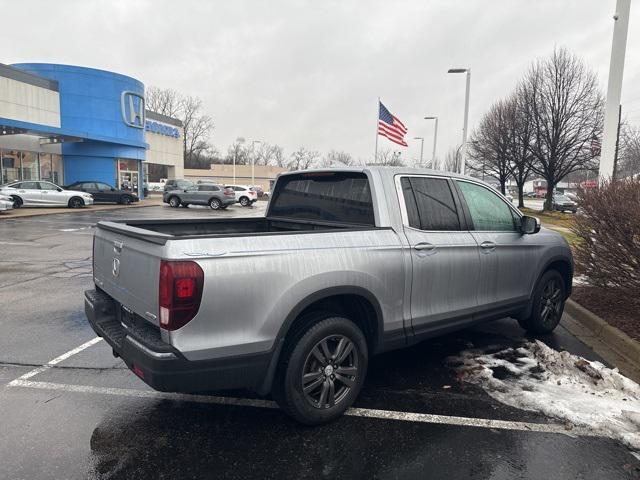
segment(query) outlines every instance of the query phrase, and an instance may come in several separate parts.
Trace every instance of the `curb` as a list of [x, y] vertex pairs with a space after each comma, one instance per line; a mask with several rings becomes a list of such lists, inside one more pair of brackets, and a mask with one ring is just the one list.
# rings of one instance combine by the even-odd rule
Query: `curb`
[[607, 322], [571, 299], [568, 299], [565, 304], [565, 311], [572, 317], [593, 333], [595, 337], [599, 339], [617, 353], [623, 357], [630, 363], [640, 369], [640, 343], [636, 341], [617, 328], [608, 324]]

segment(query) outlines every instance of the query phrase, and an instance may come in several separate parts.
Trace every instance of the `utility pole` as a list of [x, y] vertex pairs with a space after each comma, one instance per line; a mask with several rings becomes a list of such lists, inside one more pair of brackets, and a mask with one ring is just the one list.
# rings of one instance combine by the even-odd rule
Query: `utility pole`
[[631, 0], [617, 0], [615, 13], [613, 17], [614, 21], [614, 27], [605, 111], [604, 130], [599, 171], [599, 178], [600, 182], [614, 178], [617, 137], [619, 126], [620, 105], [628, 27]]

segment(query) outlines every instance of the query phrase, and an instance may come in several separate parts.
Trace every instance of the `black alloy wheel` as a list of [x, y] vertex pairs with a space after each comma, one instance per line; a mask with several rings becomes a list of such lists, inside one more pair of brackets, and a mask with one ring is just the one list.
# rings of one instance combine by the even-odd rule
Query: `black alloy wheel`
[[320, 409], [330, 408], [344, 400], [350, 390], [354, 387], [358, 372], [358, 357], [353, 342], [343, 335], [333, 335], [324, 338], [313, 347], [306, 359], [301, 378], [303, 391], [306, 400], [314, 407]]
[[519, 325], [528, 332], [534, 334], [547, 334], [552, 332], [558, 325], [562, 316], [566, 299], [566, 288], [565, 281], [561, 274], [556, 270], [549, 270], [543, 274], [535, 288], [532, 302], [530, 314], [528, 318], [518, 318]]
[[83, 200], [81, 198], [77, 197], [73, 197], [69, 200], [68, 207], [71, 208], [80, 208], [85, 205], [84, 204]]

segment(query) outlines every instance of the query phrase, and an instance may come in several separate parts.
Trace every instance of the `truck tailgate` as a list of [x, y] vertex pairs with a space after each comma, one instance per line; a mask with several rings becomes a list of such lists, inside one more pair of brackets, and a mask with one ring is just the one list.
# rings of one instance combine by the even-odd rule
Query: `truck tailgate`
[[98, 224], [94, 239], [93, 266], [94, 283], [121, 304], [127, 310], [134, 312], [152, 323], [159, 325], [158, 287], [160, 263], [163, 246], [128, 236], [124, 233], [120, 234], [111, 230], [102, 229]]

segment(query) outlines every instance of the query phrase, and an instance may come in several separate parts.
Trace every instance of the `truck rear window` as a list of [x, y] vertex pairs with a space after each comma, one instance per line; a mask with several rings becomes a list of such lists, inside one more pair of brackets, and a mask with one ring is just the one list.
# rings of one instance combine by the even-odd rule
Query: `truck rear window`
[[316, 220], [374, 226], [375, 222], [371, 193], [368, 178], [364, 173], [352, 172], [317, 172], [283, 176], [278, 180], [270, 207], [269, 216], [311, 220]]

